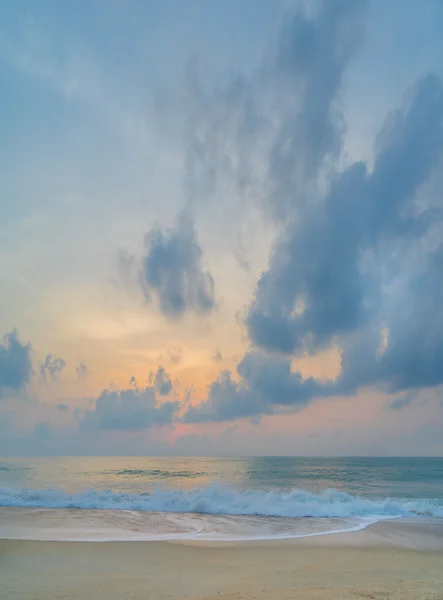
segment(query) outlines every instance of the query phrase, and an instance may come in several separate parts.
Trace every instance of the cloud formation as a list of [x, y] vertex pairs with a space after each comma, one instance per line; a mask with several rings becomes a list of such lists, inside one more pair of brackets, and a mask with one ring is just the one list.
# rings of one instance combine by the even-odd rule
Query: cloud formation
[[166, 396], [172, 391], [173, 387], [170, 377], [163, 366], [159, 366], [154, 378], [154, 387], [157, 393], [161, 396]]
[[[206, 204], [211, 197], [226, 199], [226, 189], [236, 192], [238, 200], [248, 198], [254, 203], [259, 202], [279, 222], [293, 217], [294, 208], [308, 201], [316, 187], [319, 170], [324, 174], [340, 155], [345, 127], [340, 105], [340, 94], [345, 71], [363, 41], [367, 0], [322, 0], [314, 8], [300, 5], [285, 21], [269, 50], [251, 74], [235, 73], [224, 84], [219, 81], [213, 82], [208, 74], [203, 74], [197, 60], [189, 62], [187, 72], [186, 105], [187, 109], [185, 176], [186, 197], [191, 204], [200, 201]], [[250, 270], [247, 262], [240, 260], [245, 269]]]
[[14, 330], [5, 335], [0, 346], [0, 399], [7, 391], [17, 391], [22, 389], [28, 382], [33, 374], [31, 354], [31, 344], [22, 344], [19, 339], [17, 332]]
[[[255, 300], [247, 317], [248, 331], [253, 342], [262, 348], [289, 354], [318, 351], [343, 336], [350, 336], [368, 326], [372, 335], [344, 343], [343, 378], [357, 386], [384, 380], [396, 390], [421, 385], [435, 385], [442, 380], [436, 369], [436, 357], [441, 356], [443, 341], [443, 322], [428, 319], [432, 311], [442, 299], [443, 290], [438, 274], [441, 270], [443, 246], [434, 247], [431, 238], [441, 225], [443, 211], [437, 195], [423, 197], [422, 190], [441, 166], [443, 143], [443, 86], [437, 77], [429, 75], [418, 82], [409, 93], [402, 108], [391, 114], [379, 134], [375, 150], [375, 164], [371, 173], [364, 163], [353, 164], [334, 179], [322, 203], [299, 214], [296, 225], [287, 232], [283, 241], [277, 246], [268, 268], [259, 281]], [[388, 340], [383, 352], [377, 352], [384, 334]], [[363, 364], [356, 365], [359, 356]]]
[[[431, 205], [417, 206], [417, 194], [433, 172], [441, 155], [443, 102], [442, 84], [435, 76], [428, 76], [417, 83], [406, 99], [404, 107], [391, 114], [379, 134], [375, 154], [375, 166], [371, 173], [364, 163], [355, 163], [334, 178], [325, 200], [297, 215], [297, 225], [285, 232], [285, 239], [277, 246], [268, 269], [260, 279], [255, 302], [248, 317], [249, 332], [253, 341], [263, 347], [285, 352], [298, 352], [306, 345], [317, 348], [328, 343], [335, 334], [352, 332], [369, 320], [379, 310], [383, 283], [389, 284], [402, 266], [397, 253], [427, 234], [431, 226], [441, 219], [441, 210]], [[297, 301], [304, 309], [297, 313]], [[313, 339], [307, 344], [308, 337]]]
[[89, 374], [89, 371], [86, 365], [85, 365], [82, 361], [76, 369], [76, 372], [78, 379], [82, 379], [86, 378]]
[[339, 0], [333, 3], [326, 0], [319, 3], [318, 11], [313, 14], [302, 7], [285, 23], [270, 59], [266, 61], [263, 70], [264, 76], [284, 100], [280, 101], [281, 111], [273, 142], [268, 157], [268, 192], [267, 199], [273, 214], [279, 218], [290, 218], [294, 210], [306, 201], [305, 194], [312, 194], [320, 171], [328, 166], [324, 163], [339, 158], [343, 139], [344, 125], [340, 110], [339, 97], [344, 73], [362, 40], [366, 0]]
[[385, 406], [389, 409], [394, 410], [399, 410], [404, 408], [410, 405], [414, 399], [415, 397], [415, 393], [409, 393], [394, 399]]
[[[262, 415], [301, 410], [316, 399], [353, 395], [364, 386], [393, 394], [392, 410], [404, 408], [415, 389], [443, 384], [442, 264], [442, 83], [436, 75], [423, 75], [406, 94], [402, 105], [389, 114], [378, 135], [368, 164], [350, 159], [346, 152], [367, 150], [367, 136], [389, 96], [398, 98], [399, 77], [396, 58], [383, 73], [373, 45], [362, 61], [377, 67], [360, 71], [357, 84], [348, 77], [364, 37], [366, 0], [319, 0], [315, 2], [297, 2], [260, 60], [256, 61], [249, 48], [234, 48], [235, 67], [216, 39], [208, 51], [221, 50], [211, 74], [201, 70], [197, 59], [188, 62], [184, 86], [172, 84], [183, 93], [179, 104], [165, 97], [170, 124], [157, 141], [150, 114], [138, 116], [140, 82], [125, 76], [126, 85], [115, 79], [115, 88], [126, 126], [143, 143], [122, 147], [110, 142], [109, 131], [88, 131], [98, 102], [85, 120], [77, 91], [59, 113], [73, 118], [60, 120], [56, 110], [44, 131], [63, 126], [87, 138], [102, 139], [105, 169], [100, 177], [83, 169], [89, 157], [60, 156], [60, 171], [68, 164], [76, 190], [66, 190], [56, 181], [33, 182], [36, 174], [47, 170], [31, 168], [30, 177], [23, 178], [23, 164], [17, 163], [17, 176], [49, 198], [60, 198], [55, 213], [51, 202], [46, 208], [60, 226], [49, 228], [66, 246], [48, 239], [47, 218], [34, 214], [35, 199], [29, 204], [23, 187], [23, 210], [10, 212], [11, 224], [35, 236], [14, 252], [8, 246], [9, 235], [2, 237], [13, 260], [1, 263], [11, 271], [11, 302], [23, 291], [15, 272], [53, 261], [48, 277], [36, 277], [38, 293], [44, 295], [53, 283], [61, 307], [65, 301], [77, 304], [59, 337], [62, 344], [76, 330], [87, 346], [88, 365], [98, 361], [97, 377], [104, 376], [103, 361], [120, 343], [124, 356], [114, 376], [119, 377], [154, 357], [168, 369], [181, 361], [181, 351], [167, 352], [174, 343], [182, 346], [187, 356], [182, 367], [184, 391], [181, 407], [186, 422], [225, 421], [243, 417], [257, 423]], [[112, 430], [150, 429], [179, 419], [178, 403], [160, 401], [180, 395], [161, 366], [142, 390], [133, 376], [127, 390], [109, 389], [88, 404], [89, 412], [56, 405], [49, 384], [37, 390], [49, 397], [39, 405], [57, 421], [80, 420], [83, 427]], [[120, 270], [128, 276], [124, 284], [164, 315], [170, 323], [156, 323], [134, 303], [129, 310], [93, 279], [105, 268], [107, 252], [113, 252], [117, 232], [129, 237], [143, 219], [146, 224], [144, 250], [136, 256], [120, 254]], [[21, 390], [32, 375], [29, 349], [11, 335], [0, 347], [0, 390]], [[248, 335], [248, 350], [232, 372], [222, 371], [199, 406], [189, 404], [189, 390], [195, 374], [195, 390], [223, 358], [217, 347], [232, 360]], [[321, 353], [320, 364], [331, 349], [341, 354], [341, 371], [334, 381], [303, 377], [303, 365]], [[208, 315], [216, 308], [214, 274], [221, 308], [210, 334], [176, 322], [189, 314]], [[40, 370], [47, 380], [57, 379], [64, 368], [64, 360], [48, 354]], [[168, 228], [151, 224], [176, 213], [181, 181], [185, 212]], [[32, 324], [36, 331], [61, 324], [66, 312], [62, 310]], [[16, 103], [11, 95], [11, 141], [18, 126], [32, 129], [34, 117], [14, 122]], [[108, 63], [105, 78], [94, 76], [94, 66], [86, 83], [105, 82], [114, 87], [115, 65]], [[210, 272], [206, 269], [201, 224], [212, 239]], [[347, 135], [344, 107], [349, 108], [350, 124], [358, 122], [356, 138]], [[64, 41], [48, 40], [47, 52], [65, 54]], [[234, 309], [245, 316], [241, 334], [232, 328]], [[373, 80], [383, 81], [390, 72], [398, 82], [372, 90]], [[262, 44], [267, 23], [257, 21], [255, 44]], [[373, 92], [378, 101], [374, 111], [358, 99]], [[73, 258], [80, 259], [64, 282], [66, 257]], [[89, 235], [89, 224], [102, 223], [100, 239]], [[161, 206], [138, 200], [142, 194], [161, 199]], [[47, 98], [41, 93], [40, 115], [47, 115]], [[79, 380], [88, 373], [83, 362], [75, 369]], [[54, 162], [49, 137], [45, 165]], [[401, 4], [394, 8], [376, 13], [386, 20]], [[263, 271], [250, 297], [250, 291], [258, 268]], [[93, 46], [99, 54], [106, 44], [96, 38]], [[20, 85], [27, 84], [23, 75], [30, 70], [19, 67]], [[231, 249], [242, 272], [225, 255]], [[53, 256], [54, 244], [65, 254]], [[58, 62], [56, 55], [48, 56], [50, 65]], [[184, 149], [184, 156], [176, 156], [177, 146]], [[16, 188], [15, 174], [11, 172], [11, 187]], [[119, 41], [127, 46], [126, 34]], [[155, 88], [155, 75], [148, 87]]]
[[60, 357], [55, 357], [54, 358], [52, 354], [48, 354], [45, 358], [44, 362], [40, 365], [40, 373], [42, 377], [46, 380], [48, 375], [51, 380], [56, 380], [59, 376], [65, 367], [66, 363], [64, 359]]
[[179, 408], [179, 403], [170, 401], [159, 404], [156, 397], [155, 389], [149, 386], [141, 389], [104, 390], [94, 402], [94, 409], [86, 411], [80, 423], [82, 429], [124, 430], [128, 431], [148, 429], [167, 425], [172, 423], [173, 418]]
[[202, 250], [197, 240], [193, 222], [188, 215], [182, 214], [177, 219], [174, 227], [163, 229], [157, 226], [145, 234], [144, 243], [146, 253], [138, 267], [136, 258], [121, 252], [119, 256], [119, 270], [127, 280], [137, 279], [143, 291], [146, 301], [150, 303], [155, 300], [164, 316], [172, 320], [180, 319], [187, 311], [199, 315], [207, 315], [215, 308], [215, 283], [211, 273], [202, 266]]
[[283, 407], [290, 407], [294, 410], [301, 410], [315, 397], [322, 397], [334, 395], [336, 390], [335, 382], [320, 382], [310, 378], [303, 379], [300, 373], [291, 371], [291, 363], [290, 359], [266, 355], [261, 352], [248, 352], [237, 366], [238, 381], [233, 380], [230, 372], [225, 370], [220, 374], [219, 378], [210, 385], [207, 399], [199, 405], [192, 405], [185, 411], [184, 420], [188, 422], [224, 421], [240, 418], [252, 417], [263, 414], [271, 414]]
[[218, 349], [216, 349], [212, 357], [212, 360], [215, 362], [220, 362], [223, 360], [223, 356], [220, 350]]
[[[336, 175], [322, 201], [298, 211], [297, 221], [287, 229], [276, 247], [268, 269], [259, 279], [256, 295], [246, 320], [251, 341], [263, 354], [247, 354], [237, 369], [241, 381], [235, 384], [226, 373], [210, 387], [208, 398], [201, 406], [189, 408], [186, 419], [222, 420], [267, 412], [273, 404], [298, 406], [316, 397], [355, 393], [361, 387], [382, 384], [388, 393], [443, 384], [443, 373], [439, 367], [443, 358], [443, 321], [439, 307], [443, 302], [441, 225], [443, 213], [440, 198], [431, 181], [441, 166], [443, 146], [443, 85], [437, 77], [429, 75], [418, 82], [406, 97], [404, 106], [389, 116], [377, 139], [374, 168], [371, 173], [364, 163], [355, 163]], [[291, 373], [287, 357], [308, 352], [313, 354], [334, 344], [342, 349], [342, 370], [336, 381], [326, 386]], [[260, 355], [260, 371], [252, 369]]]
[[[189, 407], [185, 420], [224, 420], [272, 412], [275, 406], [304, 406], [314, 398], [353, 394], [364, 386], [378, 386], [389, 393], [443, 384], [443, 322], [439, 308], [443, 302], [443, 258], [442, 229], [443, 203], [439, 189], [443, 160], [443, 84], [433, 73], [422, 77], [406, 93], [402, 106], [388, 115], [375, 140], [373, 167], [363, 162], [345, 163], [342, 158], [343, 128], [337, 104], [346, 67], [357, 47], [365, 2], [320, 2], [321, 10], [313, 15], [298, 11], [284, 29], [267, 68], [279, 84], [278, 89], [287, 102], [265, 157], [266, 201], [279, 223], [279, 232], [268, 265], [257, 283], [256, 293], [245, 320], [252, 348], [238, 365], [238, 382], [226, 371], [210, 387], [207, 399], [199, 406]], [[341, 373], [333, 383], [305, 379], [290, 370], [290, 359], [338, 346], [342, 357]]]

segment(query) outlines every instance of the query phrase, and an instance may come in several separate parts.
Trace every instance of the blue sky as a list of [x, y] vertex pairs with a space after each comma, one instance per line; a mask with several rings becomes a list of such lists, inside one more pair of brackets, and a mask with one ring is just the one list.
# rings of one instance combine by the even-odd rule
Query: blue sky
[[85, 2], [9, 2], [0, 7], [0, 179], [2, 183], [0, 233], [0, 333], [6, 336], [0, 349], [0, 454], [174, 454], [441, 454], [443, 326], [439, 309], [443, 300], [441, 214], [443, 79], [443, 6], [438, 0], [225, 1], [107, 1]]

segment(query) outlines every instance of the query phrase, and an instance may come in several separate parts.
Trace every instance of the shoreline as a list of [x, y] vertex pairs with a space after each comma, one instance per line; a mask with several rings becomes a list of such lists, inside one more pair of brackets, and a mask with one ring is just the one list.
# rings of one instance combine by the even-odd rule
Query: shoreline
[[7, 600], [127, 600], [193, 599], [204, 600], [335, 600], [367, 599], [392, 600], [441, 600], [443, 596], [443, 519], [438, 522], [388, 521], [375, 524], [359, 532], [284, 540], [244, 542], [158, 541], [104, 542], [100, 543], [8, 540], [0, 540], [0, 598]]
[[[133, 537], [117, 539], [88, 538], [54, 539], [23, 534], [19, 536], [9, 536], [3, 535], [1, 521], [3, 516], [0, 508], [0, 543], [21, 542], [33, 544], [89, 544], [93, 545], [116, 544], [175, 544], [201, 547], [233, 547], [295, 545], [369, 547], [391, 547], [399, 549], [412, 549], [430, 551], [443, 551], [443, 518], [437, 517], [401, 517], [376, 521], [363, 524], [352, 529], [295, 535], [284, 535], [280, 537], [230, 538], [223, 538], [199, 537], [195, 534], [158, 537], [143, 537], [143, 533], [137, 538], [137, 532], [133, 532]], [[9, 510], [17, 513], [21, 509], [14, 508]], [[8, 525], [12, 530], [15, 525]], [[107, 534], [112, 535], [112, 531]]]
[[[0, 539], [39, 541], [81, 542], [102, 543], [106, 542], [167, 541], [186, 541], [223, 543], [280, 541], [356, 532], [361, 531], [376, 523], [396, 519], [377, 517], [359, 519], [355, 518], [301, 517], [296, 518], [278, 517], [252, 517], [258, 519], [251, 524], [251, 517], [246, 515], [222, 515], [198, 513], [171, 513], [100, 509], [0, 507]], [[229, 519], [230, 531], [216, 531], [217, 520]], [[262, 530], [265, 522], [280, 525], [282, 531], [273, 533]], [[238, 530], [238, 525], [247, 522], [250, 532], [241, 534]]]
[[[393, 544], [399, 547], [414, 547], [414, 539], [418, 538], [418, 544], [430, 549], [443, 549], [443, 518], [423, 516], [381, 518], [376, 516], [352, 523], [350, 519], [307, 518], [293, 519], [290, 524], [293, 528], [296, 520], [298, 526], [304, 527], [306, 531], [288, 530], [270, 534], [261, 533], [241, 534], [235, 528], [243, 517], [237, 516], [238, 521], [230, 521], [231, 532], [216, 531], [214, 527], [217, 523], [210, 520], [221, 516], [183, 513], [148, 513], [141, 511], [112, 511], [100, 509], [62, 509], [11, 507], [0, 507], [0, 540], [71, 543], [135, 543], [168, 542], [192, 544], [230, 544], [260, 544], [309, 542], [322, 544], [377, 545]], [[290, 520], [272, 517], [274, 521], [287, 525]], [[434, 535], [435, 530], [442, 533], [438, 536]]]
[[[0, 507], [0, 540], [72, 543], [109, 543], [172, 542], [194, 544], [248, 544], [298, 542], [328, 543], [323, 538], [329, 538], [334, 543], [372, 545], [392, 543], [407, 547], [414, 547], [412, 540], [418, 536], [420, 543], [435, 549], [443, 549], [443, 518], [424, 516], [398, 517], [375, 517], [358, 520], [346, 518], [308, 517], [293, 519], [270, 517], [273, 527], [280, 526], [280, 530], [274, 529], [273, 533], [262, 530], [267, 518], [252, 522], [246, 520], [251, 517], [178, 513], [165, 513], [100, 509]], [[227, 521], [221, 523], [226, 529], [217, 529], [217, 519], [227, 519], [230, 530], [226, 530]], [[250, 531], [241, 533], [237, 527], [246, 521]], [[441, 531], [441, 538], [433, 535], [434, 530]]]

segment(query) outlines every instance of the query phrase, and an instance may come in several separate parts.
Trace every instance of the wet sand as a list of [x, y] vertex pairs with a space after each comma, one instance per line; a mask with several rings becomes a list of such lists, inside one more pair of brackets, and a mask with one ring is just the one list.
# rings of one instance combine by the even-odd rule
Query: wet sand
[[293, 540], [233, 543], [176, 542], [102, 542], [98, 543], [0, 540], [0, 599], [5, 600], [145, 600], [185, 598], [191, 599], [326, 600], [371, 599], [388, 600], [443, 600], [443, 525], [441, 520], [399, 520], [379, 523], [359, 532]]

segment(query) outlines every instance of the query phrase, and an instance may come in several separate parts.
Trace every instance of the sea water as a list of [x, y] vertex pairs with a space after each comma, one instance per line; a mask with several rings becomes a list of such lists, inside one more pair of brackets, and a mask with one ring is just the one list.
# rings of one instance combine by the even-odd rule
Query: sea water
[[32, 458], [0, 459], [0, 538], [24, 539], [93, 540], [203, 539], [208, 540], [237, 540], [299, 537], [362, 529], [370, 524], [384, 519], [404, 517], [425, 518], [443, 518], [443, 458], [304, 458], [282, 457], [221, 458], [71, 457], [67, 458]]

